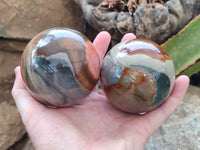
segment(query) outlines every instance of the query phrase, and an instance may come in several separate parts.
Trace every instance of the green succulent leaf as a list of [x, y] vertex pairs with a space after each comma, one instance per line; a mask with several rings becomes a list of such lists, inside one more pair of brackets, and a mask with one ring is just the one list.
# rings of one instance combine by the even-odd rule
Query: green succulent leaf
[[168, 40], [167, 42], [162, 45], [162, 47], [166, 50], [173, 61], [175, 66], [175, 71], [176, 75], [184, 74], [190, 76], [195, 73], [199, 71], [200, 71], [200, 25], [200, 16], [199, 14], [196, 18], [191, 21], [188, 25], [184, 27], [184, 29], [180, 31], [177, 35]]
[[180, 74], [191, 75], [198, 72], [199, 70], [200, 72], [200, 60], [198, 60], [195, 64], [189, 67]]

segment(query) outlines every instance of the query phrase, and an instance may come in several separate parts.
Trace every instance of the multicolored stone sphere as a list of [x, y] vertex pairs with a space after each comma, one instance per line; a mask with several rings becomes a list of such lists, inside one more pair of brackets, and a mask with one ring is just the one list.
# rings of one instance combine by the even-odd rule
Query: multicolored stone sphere
[[141, 39], [135, 40], [130, 40], [122, 42], [118, 44], [109, 51], [104, 60], [103, 65], [101, 69], [101, 82], [107, 97], [112, 104], [121, 110], [126, 112], [135, 113], [142, 113], [147, 112], [154, 109], [163, 103], [169, 95], [172, 90], [174, 84], [175, 76], [174, 66], [172, 61], [165, 50], [160, 46], [150, 41]]
[[24, 51], [21, 62], [21, 73], [25, 84], [30, 93], [39, 101], [49, 106], [60, 107], [70, 106], [79, 103], [81, 99], [84, 99], [93, 89], [98, 81], [100, 69], [100, 64], [99, 57], [95, 49], [90, 41], [82, 34], [77, 31], [66, 28], [54, 28], [42, 32], [32, 39], [27, 46]]

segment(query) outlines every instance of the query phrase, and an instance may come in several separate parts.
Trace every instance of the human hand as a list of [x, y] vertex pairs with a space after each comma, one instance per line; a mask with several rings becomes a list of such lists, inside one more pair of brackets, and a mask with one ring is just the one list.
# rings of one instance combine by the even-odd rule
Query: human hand
[[[12, 92], [14, 98], [24, 124], [35, 148], [39, 150], [64, 150], [68, 149], [73, 150], [81, 150], [79, 149], [88, 150], [108, 150], [112, 149], [117, 150], [124, 150], [143, 149], [147, 141], [154, 131], [158, 129], [168, 118], [173, 112], [183, 97], [189, 84], [189, 79], [185, 76], [181, 76], [176, 79], [173, 91], [165, 103], [156, 109], [143, 115], [130, 114], [121, 111], [112, 106], [108, 101], [104, 93], [99, 94], [95, 90], [85, 99], [83, 101], [81, 105], [77, 105], [70, 107], [53, 109], [45, 106], [34, 99], [27, 91], [22, 80], [20, 72], [20, 66], [15, 69], [16, 78]], [[101, 59], [101, 65], [103, 62], [103, 58], [110, 42], [110, 35], [106, 32], [100, 32], [97, 36], [93, 43]], [[132, 34], [126, 34], [122, 40], [137, 38]]]

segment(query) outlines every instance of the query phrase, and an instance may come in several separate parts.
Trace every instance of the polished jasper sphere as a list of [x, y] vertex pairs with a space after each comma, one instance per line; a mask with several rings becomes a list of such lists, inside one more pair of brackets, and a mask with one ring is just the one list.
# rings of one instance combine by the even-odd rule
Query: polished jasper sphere
[[94, 88], [99, 77], [100, 67], [100, 63], [98, 55], [95, 49], [90, 41], [83, 35], [77, 31], [65, 28], [54, 28], [42, 32], [32, 39], [29, 43], [25, 49], [22, 57], [21, 66], [21, 73], [26, 86], [30, 93], [39, 101], [47, 105], [57, 107], [61, 107], [70, 106], [79, 103], [81, 99], [84, 99]]
[[174, 66], [172, 61], [164, 49], [160, 46], [153, 42], [141, 39], [136, 40], [130, 40], [122, 42], [113, 47], [106, 56], [101, 70], [101, 82], [104, 89], [106, 95], [111, 103], [115, 106], [123, 111], [133, 113], [140, 113], [147, 112], [154, 109], [163, 103], [169, 95], [172, 90], [174, 83], [175, 75]]

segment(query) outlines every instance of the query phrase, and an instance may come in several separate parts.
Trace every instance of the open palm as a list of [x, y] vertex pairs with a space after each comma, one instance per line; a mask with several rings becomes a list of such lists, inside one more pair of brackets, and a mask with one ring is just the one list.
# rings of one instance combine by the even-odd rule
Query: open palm
[[[183, 97], [188, 86], [189, 80], [186, 76], [181, 76], [176, 80], [173, 92], [165, 103], [155, 110], [143, 115], [136, 115], [122, 112], [111, 105], [108, 101], [104, 93], [99, 94], [94, 90], [80, 105], [76, 105], [72, 107], [54, 109], [46, 107], [37, 101], [29, 94], [24, 85], [20, 73], [20, 67], [15, 68], [16, 78], [12, 93], [15, 100], [23, 121], [35, 148], [39, 150], [58, 150], [62, 149], [64, 150], [68, 149], [73, 150], [108, 150], [123, 150], [143, 149], [146, 142], [155, 130], [159, 128], [164, 121], [171, 115], [180, 101]], [[101, 65], [110, 41], [110, 35], [106, 32], [100, 32], [97, 36], [93, 43], [101, 59]], [[137, 38], [132, 34], [126, 34], [122, 40]]]

